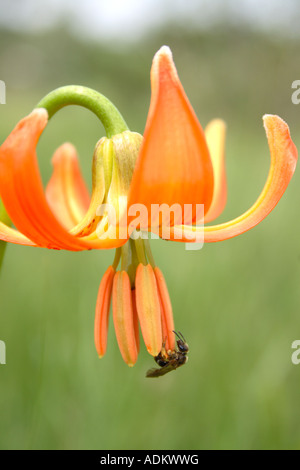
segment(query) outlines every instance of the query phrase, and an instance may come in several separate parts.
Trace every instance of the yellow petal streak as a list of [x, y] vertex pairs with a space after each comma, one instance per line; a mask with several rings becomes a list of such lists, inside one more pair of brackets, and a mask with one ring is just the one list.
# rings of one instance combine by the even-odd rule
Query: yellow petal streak
[[214, 189], [212, 202], [206, 215], [205, 216], [205, 223], [209, 222], [217, 218], [225, 208], [227, 196], [227, 191], [225, 167], [225, 141], [226, 127], [225, 122], [219, 119], [215, 119], [208, 124], [205, 130], [205, 135], [208, 147], [210, 152], [213, 169], [214, 179]]

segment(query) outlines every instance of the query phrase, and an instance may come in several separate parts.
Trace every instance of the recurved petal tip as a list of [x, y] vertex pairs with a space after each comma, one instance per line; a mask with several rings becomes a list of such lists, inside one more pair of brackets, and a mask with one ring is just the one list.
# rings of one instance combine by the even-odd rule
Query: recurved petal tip
[[29, 116], [34, 116], [39, 117], [41, 121], [47, 122], [48, 120], [48, 113], [46, 109], [44, 108], [35, 108]]
[[266, 114], [263, 117], [263, 123], [268, 137], [272, 131], [284, 133], [287, 133], [288, 137], [290, 135], [289, 130], [289, 128], [287, 124], [283, 119], [276, 115]]
[[284, 172], [284, 178], [288, 183], [292, 175], [295, 170], [298, 157], [298, 152], [296, 147], [291, 138], [288, 124], [283, 119], [276, 115], [271, 115], [267, 114], [263, 116], [263, 121], [271, 153], [272, 159], [274, 161], [279, 159], [282, 160], [282, 169], [285, 165], [289, 167], [289, 171]]
[[154, 56], [153, 62], [154, 61], [158, 61], [165, 58], [169, 60], [173, 60], [172, 52], [169, 46], [165, 45], [163, 45], [156, 53]]
[[156, 53], [154, 56], [152, 65], [151, 76], [154, 83], [159, 79], [164, 79], [165, 74], [167, 79], [172, 78], [174, 81], [179, 82], [179, 80], [176, 67], [173, 60], [173, 56], [171, 50], [168, 46], [162, 46]]
[[73, 144], [69, 143], [70, 142], [66, 142], [60, 146], [54, 153], [51, 161], [53, 165], [54, 166], [61, 163], [61, 160], [77, 160], [78, 158], [76, 149]]
[[288, 124], [281, 118], [277, 115], [265, 114], [263, 117], [263, 122], [267, 135], [268, 135], [273, 131], [279, 133], [283, 136], [285, 136], [290, 137], [290, 133]]

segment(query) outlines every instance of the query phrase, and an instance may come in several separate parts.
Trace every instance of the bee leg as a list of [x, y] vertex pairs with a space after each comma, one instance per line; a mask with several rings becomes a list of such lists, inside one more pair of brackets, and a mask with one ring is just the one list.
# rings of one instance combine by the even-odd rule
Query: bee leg
[[167, 338], [165, 338], [164, 343], [163, 341], [162, 348], [160, 353], [161, 357], [165, 360], [168, 360], [169, 358], [169, 351], [167, 351], [165, 347]]

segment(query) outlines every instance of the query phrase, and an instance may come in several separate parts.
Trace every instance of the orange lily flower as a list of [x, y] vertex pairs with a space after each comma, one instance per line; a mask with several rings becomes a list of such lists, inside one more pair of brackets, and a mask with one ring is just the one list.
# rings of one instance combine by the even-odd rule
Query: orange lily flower
[[[71, 144], [65, 144], [57, 150], [53, 159], [54, 171], [45, 193], [42, 186], [35, 151], [36, 144], [52, 112], [51, 106], [46, 104], [21, 121], [0, 148], [0, 194], [6, 209], [18, 231], [0, 222], [0, 239], [24, 245], [79, 251], [87, 249], [117, 248], [115, 259], [104, 275], [99, 288], [95, 320], [95, 345], [100, 358], [106, 353], [110, 305], [112, 298], [114, 324], [118, 343], [124, 361], [131, 366], [136, 362], [139, 350], [138, 322], [148, 351], [153, 356], [158, 355], [164, 343], [167, 350], [175, 350], [174, 323], [171, 303], [163, 275], [154, 262], [147, 239], [130, 237], [134, 228], [144, 231], [157, 231], [162, 237], [177, 241], [192, 242], [198, 233], [203, 233], [205, 243], [225, 240], [245, 232], [261, 222], [275, 206], [285, 191], [294, 172], [297, 159], [297, 150], [291, 139], [287, 124], [277, 116], [265, 116], [264, 121], [271, 157], [270, 171], [264, 189], [254, 205], [244, 214], [229, 222], [213, 226], [197, 226], [203, 219], [197, 208], [203, 205], [204, 223], [210, 222], [220, 215], [226, 203], [226, 183], [224, 158], [225, 123], [215, 119], [203, 131], [180, 83], [170, 50], [165, 45], [154, 57], [151, 73], [152, 96], [143, 140], [138, 134], [129, 132], [124, 124], [118, 132], [100, 140], [96, 148], [93, 161], [93, 192], [90, 200], [80, 172], [75, 149]], [[182, 213], [187, 204], [192, 208], [185, 224], [175, 215], [167, 222], [157, 214], [153, 219], [152, 208], [163, 205], [180, 207]], [[111, 224], [107, 213], [99, 213], [96, 208], [104, 202], [112, 204], [116, 209], [119, 221], [128, 212], [125, 237], [119, 237], [123, 224]], [[147, 217], [141, 217], [138, 224], [132, 225], [133, 217], [129, 210], [138, 203], [147, 209]], [[128, 196], [127, 204], [120, 206], [120, 201]], [[121, 271], [116, 270], [121, 259]], [[167, 238], [164, 228], [169, 230]]]

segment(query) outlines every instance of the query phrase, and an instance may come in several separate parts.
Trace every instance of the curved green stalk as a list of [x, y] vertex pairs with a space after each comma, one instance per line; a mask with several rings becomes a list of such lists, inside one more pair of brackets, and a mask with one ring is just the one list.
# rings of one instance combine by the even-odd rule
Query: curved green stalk
[[108, 138], [110, 138], [114, 135], [121, 133], [128, 129], [128, 126], [120, 113], [114, 105], [103, 95], [92, 89], [81, 86], [73, 85], [59, 88], [51, 92], [47, 95], [38, 103], [37, 107], [46, 109], [50, 118], [58, 111], [64, 107], [70, 105], [78, 105], [86, 108], [90, 110], [99, 118], [103, 125]]

